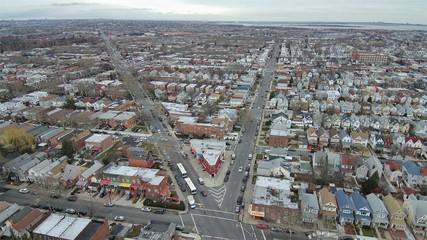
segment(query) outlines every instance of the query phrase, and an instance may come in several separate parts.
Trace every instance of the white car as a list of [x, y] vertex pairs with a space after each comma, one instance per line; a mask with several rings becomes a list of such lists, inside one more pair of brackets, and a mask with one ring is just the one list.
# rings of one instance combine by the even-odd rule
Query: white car
[[28, 189], [24, 188], [22, 189], [20, 189], [19, 192], [20, 193], [26, 194], [30, 192]]
[[71, 214], [75, 214], [76, 212], [76, 210], [71, 208], [69, 208], [65, 210], [66, 213]]
[[104, 206], [107, 207], [112, 207], [115, 205], [113, 203], [109, 202], [108, 203], [104, 203]]
[[147, 212], [151, 212], [153, 210], [149, 207], [144, 207], [140, 209], [142, 210], [141, 211]]
[[240, 172], [242, 172], [243, 168], [241, 165], [238, 170]]
[[122, 222], [125, 221], [125, 217], [123, 216], [115, 216], [114, 219], [116, 221]]

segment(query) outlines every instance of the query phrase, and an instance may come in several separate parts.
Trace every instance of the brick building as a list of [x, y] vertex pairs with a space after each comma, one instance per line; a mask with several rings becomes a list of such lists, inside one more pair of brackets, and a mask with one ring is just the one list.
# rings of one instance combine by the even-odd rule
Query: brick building
[[193, 124], [182, 123], [181, 126], [182, 134], [185, 135], [191, 135], [195, 137], [207, 138], [222, 139], [223, 139], [225, 134], [227, 130], [226, 126], [222, 125], [218, 125], [202, 123], [191, 123]]
[[201, 140], [199, 139], [191, 139], [190, 142], [191, 151], [196, 155], [196, 159], [200, 162], [208, 174], [213, 176], [218, 173], [218, 172], [223, 160], [226, 147], [225, 141], [214, 140], [206, 139]]

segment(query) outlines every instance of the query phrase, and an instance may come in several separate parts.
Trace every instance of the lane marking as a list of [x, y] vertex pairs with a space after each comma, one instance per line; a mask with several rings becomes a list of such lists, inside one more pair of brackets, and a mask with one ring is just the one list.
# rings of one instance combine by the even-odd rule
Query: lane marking
[[243, 227], [241, 222], [240, 221], [240, 225], [242, 232], [244, 240], [246, 240], [246, 238]]
[[221, 213], [234, 215], [238, 215], [239, 214], [235, 213], [219, 210], [211, 209], [206, 209], [204, 210], [209, 211]]
[[263, 230], [261, 230], [262, 235], [264, 239], [265, 240], [266, 240], [266, 238]]
[[193, 217], [193, 214], [190, 214], [191, 217], [195, 228], [197, 234], [199, 234], [199, 232], [196, 224]]
[[195, 216], [204, 217], [212, 218], [217, 219], [230, 221], [235, 222], [239, 222], [238, 220], [234, 219], [227, 218], [214, 216], [210, 216], [202, 214], [198, 214], [194, 213], [196, 214], [192, 214], [191, 215], [193, 219], [193, 223], [194, 221], [193, 215]]
[[185, 224], [184, 223], [181, 215], [179, 215], [179, 216], [181, 220], [182, 226], [185, 227]]
[[236, 239], [227, 238], [212, 236], [206, 235], [202, 235], [200, 236], [204, 239], [214, 239], [229, 240], [234, 240]]

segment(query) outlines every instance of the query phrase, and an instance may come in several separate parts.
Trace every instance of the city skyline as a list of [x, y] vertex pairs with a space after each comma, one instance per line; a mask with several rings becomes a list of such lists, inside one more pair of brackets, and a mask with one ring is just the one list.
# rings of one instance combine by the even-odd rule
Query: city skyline
[[269, 0], [265, 1], [241, 0], [232, 1], [192, 0], [145, 1], [125, 0], [118, 2], [111, 0], [86, 0], [70, 1], [48, 0], [35, 1], [22, 0], [2, 3], [1, 20], [55, 19], [95, 19], [99, 18], [110, 19], [161, 20], [217, 21], [302, 21], [325, 22], [376, 22], [422, 24], [427, 24], [427, 18], [425, 14], [427, 10], [427, 1], [420, 0], [399, 1], [395, 0], [387, 1], [380, 0], [370, 1], [364, 0], [360, 1], [350, 0], [346, 1], [316, 0], [289, 1], [279, 2]]

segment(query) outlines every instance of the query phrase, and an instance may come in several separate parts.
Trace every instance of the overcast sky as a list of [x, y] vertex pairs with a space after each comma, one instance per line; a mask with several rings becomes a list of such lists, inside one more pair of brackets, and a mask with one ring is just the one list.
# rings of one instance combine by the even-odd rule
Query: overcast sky
[[427, 24], [427, 0], [67, 0], [1, 0], [0, 20], [49, 19], [92, 19], [96, 18], [115, 19], [160, 20], [190, 20], [213, 21], [303, 21], [344, 22], [381, 22]]

